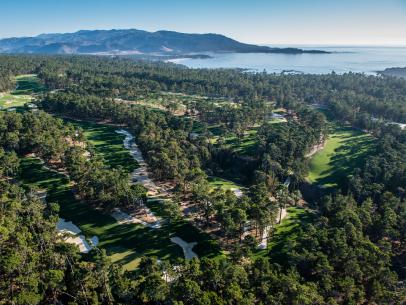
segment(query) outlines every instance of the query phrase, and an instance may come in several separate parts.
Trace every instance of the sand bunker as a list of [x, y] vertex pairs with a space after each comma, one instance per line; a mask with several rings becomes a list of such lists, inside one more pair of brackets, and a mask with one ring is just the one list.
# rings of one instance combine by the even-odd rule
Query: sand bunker
[[131, 155], [138, 163], [139, 167], [132, 172], [131, 177], [133, 183], [139, 183], [143, 185], [143, 186], [147, 188], [149, 193], [155, 195], [162, 190], [150, 179], [148, 171], [147, 164], [144, 159], [140, 150], [136, 143], [133, 141], [134, 137], [127, 131], [122, 129], [115, 132], [126, 136], [123, 142], [125, 148], [128, 149]]
[[179, 237], [173, 237], [169, 239], [174, 243], [180, 246], [183, 250], [185, 259], [187, 259], [189, 260], [194, 258], [198, 258], [198, 255], [192, 250], [195, 245], [197, 245], [197, 242], [194, 242], [188, 243]]
[[243, 196], [243, 191], [242, 193], [241, 189], [236, 188], [232, 188], [231, 191], [235, 194], [236, 198], [237, 196], [238, 198]]
[[93, 247], [97, 246], [99, 242], [99, 238], [96, 236], [94, 236], [90, 238], [90, 242]]
[[149, 222], [145, 221], [134, 215], [130, 215], [124, 212], [117, 208], [114, 211], [111, 215], [120, 224], [139, 224], [152, 228], [156, 229], [157, 228], [161, 228], [162, 224], [162, 220], [160, 220], [154, 215], [152, 213], [149, 209], [145, 207], [147, 210], [146, 214], [147, 214], [146, 218], [147, 218], [151, 221]]
[[147, 224], [147, 223], [143, 221], [124, 212], [123, 212], [119, 209], [115, 209], [111, 216], [114, 217], [119, 224], [127, 224], [132, 223], [141, 224], [146, 226]]
[[[140, 150], [134, 141], [134, 137], [127, 131], [122, 129], [120, 130], [116, 130], [116, 132], [125, 136], [123, 143], [125, 148], [128, 149], [131, 155], [138, 163], [139, 167], [132, 172], [131, 177], [131, 183], [139, 183], [147, 189], [149, 195], [155, 195], [166, 196], [167, 192], [164, 191], [159, 187], [150, 179], [147, 167], [147, 164], [144, 159]], [[142, 206], [141, 213], [143, 215], [130, 215], [118, 209], [115, 210], [112, 215], [119, 223], [136, 223], [144, 225], [151, 228], [161, 228], [162, 220], [155, 216], [153, 212], [147, 206]]]
[[57, 229], [60, 234], [67, 235], [63, 240], [68, 243], [77, 245], [81, 253], [87, 253], [100, 242], [97, 236], [90, 237], [90, 244], [86, 239], [84, 235], [77, 235], [82, 232], [79, 228], [70, 221], [68, 223], [64, 218], [60, 218], [57, 224]]
[[46, 203], [46, 201], [47, 191], [45, 190], [39, 190], [36, 192], [36, 196], [44, 203]]

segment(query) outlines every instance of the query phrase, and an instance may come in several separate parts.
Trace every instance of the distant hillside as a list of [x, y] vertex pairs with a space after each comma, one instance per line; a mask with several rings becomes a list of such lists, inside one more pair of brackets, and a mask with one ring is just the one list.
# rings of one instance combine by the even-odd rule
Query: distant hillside
[[383, 75], [399, 77], [406, 78], [406, 67], [402, 68], [398, 67], [393, 67], [395, 68], [388, 68], [383, 71], [379, 71], [379, 74]]
[[313, 53], [327, 53], [327, 52], [316, 50], [305, 50], [294, 48], [274, 48], [242, 43], [222, 35], [216, 34], [188, 34], [170, 31], [164, 31], [150, 32], [133, 29], [127, 29], [125, 30], [84, 30], [73, 33], [53, 34], [42, 34], [35, 37], [8, 38], [0, 40], [0, 53], [28, 53], [51, 54], [152, 54], [165, 55], [193, 54], [207, 52], [263, 53], [285, 53], [290, 54]]

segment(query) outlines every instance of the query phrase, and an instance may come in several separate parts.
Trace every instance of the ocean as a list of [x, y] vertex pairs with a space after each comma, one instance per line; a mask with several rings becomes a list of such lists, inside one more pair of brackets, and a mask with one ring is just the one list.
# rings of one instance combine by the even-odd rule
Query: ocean
[[[350, 72], [364, 73], [370, 75], [374, 75], [379, 71], [393, 67], [406, 67], [406, 47], [374, 47], [336, 46], [293, 46], [304, 49], [316, 49], [331, 52], [330, 54], [299, 54], [295, 55], [287, 54], [229, 53], [207, 53], [213, 58], [203, 59], [176, 59], [171, 61], [193, 68], [240, 68], [260, 72], [265, 70], [269, 73], [294, 73], [317, 74], [327, 74], [333, 71], [339, 74]], [[275, 47], [289, 47], [287, 46], [278, 46], [272, 45]]]

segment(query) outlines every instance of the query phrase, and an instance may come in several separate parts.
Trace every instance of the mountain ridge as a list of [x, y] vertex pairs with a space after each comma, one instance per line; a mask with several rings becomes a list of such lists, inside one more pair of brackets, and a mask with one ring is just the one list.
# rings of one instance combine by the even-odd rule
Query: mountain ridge
[[280, 53], [291, 54], [314, 53], [320, 54], [329, 52], [317, 50], [305, 50], [297, 48], [277, 48], [243, 43], [221, 34], [212, 33], [198, 34], [163, 30], [151, 32], [135, 29], [113, 29], [111, 30], [81, 30], [70, 33], [45, 33], [32, 37], [15, 37], [0, 39], [0, 53], [23, 53], [46, 54], [146, 54], [170, 55], [191, 54], [210, 52], [258, 53]]

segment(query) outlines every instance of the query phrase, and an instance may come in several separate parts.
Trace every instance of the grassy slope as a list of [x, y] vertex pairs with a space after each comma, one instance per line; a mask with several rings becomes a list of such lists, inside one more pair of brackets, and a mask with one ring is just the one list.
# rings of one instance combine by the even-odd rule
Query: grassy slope
[[325, 148], [314, 156], [313, 157], [310, 162], [310, 170], [308, 175], [308, 179], [311, 183], [315, 183], [327, 187], [334, 187], [341, 183], [348, 175], [352, 173], [353, 169], [357, 167], [361, 167], [366, 157], [371, 150], [373, 146], [374, 141], [373, 137], [360, 131], [347, 127], [332, 126], [332, 130], [326, 143]]
[[225, 141], [226, 146], [230, 147], [233, 151], [239, 154], [243, 155], [250, 156], [254, 155], [257, 149], [258, 144], [256, 135], [258, 130], [254, 129], [250, 129], [252, 130], [247, 131], [241, 139], [239, 139], [235, 136], [231, 136], [226, 138]]
[[312, 217], [310, 210], [304, 208], [298, 207], [290, 207], [286, 210], [288, 211], [288, 216], [282, 220], [281, 224], [277, 225], [274, 232], [274, 236], [268, 246], [270, 250], [271, 249], [275, 250], [283, 248], [286, 244], [287, 241], [293, 241], [297, 237], [299, 232], [302, 225], [310, 222]]

